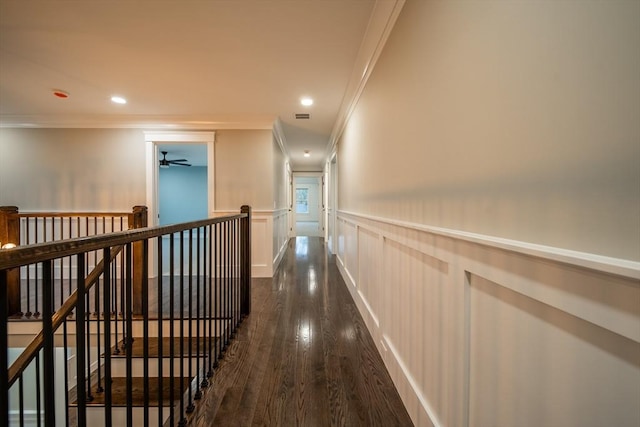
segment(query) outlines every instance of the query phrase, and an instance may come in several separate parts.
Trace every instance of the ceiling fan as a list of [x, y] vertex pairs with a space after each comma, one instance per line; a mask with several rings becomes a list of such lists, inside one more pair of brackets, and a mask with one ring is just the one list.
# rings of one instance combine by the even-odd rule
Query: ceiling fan
[[186, 159], [166, 160], [167, 151], [161, 151], [163, 157], [159, 162], [161, 168], [166, 168], [170, 166], [170, 165], [191, 166], [191, 164], [185, 163], [188, 160]]

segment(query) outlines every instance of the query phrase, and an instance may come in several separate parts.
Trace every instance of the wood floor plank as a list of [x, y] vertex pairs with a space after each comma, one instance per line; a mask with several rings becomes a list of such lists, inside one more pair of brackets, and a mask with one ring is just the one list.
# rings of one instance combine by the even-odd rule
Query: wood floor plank
[[327, 254], [321, 238], [299, 238], [291, 240], [286, 254], [273, 279], [254, 279], [252, 283], [252, 312], [242, 324], [212, 380], [212, 386], [205, 394], [194, 417], [193, 425], [202, 426], [382, 426], [412, 426], [411, 421], [344, 282], [337, 271], [334, 259]]

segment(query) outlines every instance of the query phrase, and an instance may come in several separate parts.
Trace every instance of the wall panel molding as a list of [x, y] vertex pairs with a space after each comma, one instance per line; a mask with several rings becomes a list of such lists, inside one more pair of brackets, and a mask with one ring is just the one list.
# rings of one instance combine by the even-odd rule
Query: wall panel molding
[[[503, 425], [520, 420], [521, 425], [542, 425], [549, 421], [566, 425], [598, 425], [608, 420], [614, 423], [640, 423], [640, 414], [636, 409], [640, 396], [640, 283], [640, 264], [636, 263], [467, 233], [393, 221], [347, 212], [339, 212], [337, 265], [413, 420], [416, 425], [450, 426]], [[553, 395], [562, 400], [562, 412], [549, 399], [520, 397], [529, 394], [542, 396]], [[562, 393], [550, 388], [555, 369], [560, 369], [561, 384], [552, 386], [567, 388]], [[613, 390], [613, 395], [602, 394], [601, 390]]]
[[[287, 213], [287, 209], [281, 209], [277, 210], [252, 210], [252, 277], [272, 277], [284, 254], [288, 237], [286, 233], [288, 220]], [[214, 215], [226, 215], [237, 214], [239, 211], [223, 210], [215, 210]]]

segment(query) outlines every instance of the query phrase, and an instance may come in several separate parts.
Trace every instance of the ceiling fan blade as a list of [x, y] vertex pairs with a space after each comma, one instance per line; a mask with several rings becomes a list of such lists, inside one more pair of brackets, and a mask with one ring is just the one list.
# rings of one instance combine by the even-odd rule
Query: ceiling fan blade
[[189, 160], [185, 159], [174, 159], [172, 160], [167, 160], [171, 163], [180, 162], [186, 162]]
[[172, 163], [173, 165], [184, 166], [192, 166], [191, 164], [183, 163]]

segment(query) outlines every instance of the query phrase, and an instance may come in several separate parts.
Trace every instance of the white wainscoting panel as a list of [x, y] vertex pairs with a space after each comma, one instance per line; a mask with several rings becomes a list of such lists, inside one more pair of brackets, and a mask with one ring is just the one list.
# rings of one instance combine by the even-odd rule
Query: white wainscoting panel
[[[363, 315], [369, 329], [379, 329], [379, 317], [382, 313], [382, 295], [376, 290], [380, 289], [380, 285], [382, 270], [382, 266], [376, 263], [376, 260], [380, 259], [381, 243], [380, 237], [377, 233], [361, 228], [357, 232], [358, 244], [361, 250], [357, 251], [358, 261], [358, 266], [372, 266], [373, 268], [360, 269], [356, 277], [359, 277], [358, 286], [358, 293], [366, 311]], [[372, 325], [368, 324], [373, 321]]]
[[273, 260], [272, 275], [276, 270], [287, 248], [287, 244], [289, 237], [288, 227], [289, 219], [289, 212], [287, 208], [273, 211], [273, 250], [272, 248]]
[[551, 426], [627, 426], [640, 425], [640, 376], [638, 372], [639, 356], [637, 343], [613, 332], [481, 277], [471, 274], [469, 278], [469, 346], [470, 400], [469, 417], [471, 426], [516, 425], [524, 427]]
[[640, 263], [576, 253], [556, 248], [548, 248], [450, 230], [444, 230], [339, 211], [337, 264], [416, 426], [639, 426], [640, 417]]
[[[284, 209], [279, 210], [252, 210], [251, 230], [252, 248], [252, 277], [272, 277], [286, 249], [286, 234], [288, 219], [288, 211]], [[237, 211], [215, 211], [215, 215], [224, 215], [237, 214]], [[277, 246], [278, 252], [275, 251]]]

